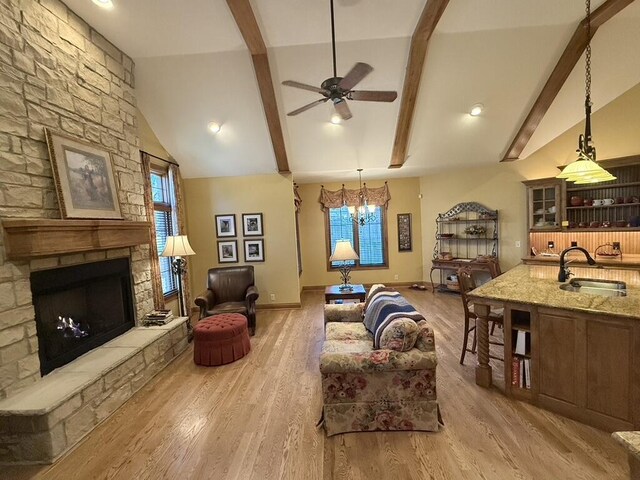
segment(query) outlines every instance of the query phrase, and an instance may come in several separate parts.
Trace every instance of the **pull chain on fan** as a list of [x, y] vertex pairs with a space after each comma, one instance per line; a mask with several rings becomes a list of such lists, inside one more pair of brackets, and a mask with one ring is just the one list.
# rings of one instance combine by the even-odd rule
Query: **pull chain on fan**
[[338, 115], [344, 120], [348, 120], [352, 115], [346, 100], [382, 102], [393, 102], [397, 97], [397, 91], [357, 91], [352, 89], [374, 69], [369, 64], [359, 62], [355, 64], [345, 77], [337, 77], [334, 7], [333, 0], [330, 0], [332, 49], [333, 71], [333, 77], [329, 78], [322, 82], [320, 88], [300, 82], [289, 80], [282, 82], [283, 85], [310, 91], [321, 94], [324, 98], [312, 102], [288, 113], [287, 116], [295, 116], [318, 105], [331, 100]]

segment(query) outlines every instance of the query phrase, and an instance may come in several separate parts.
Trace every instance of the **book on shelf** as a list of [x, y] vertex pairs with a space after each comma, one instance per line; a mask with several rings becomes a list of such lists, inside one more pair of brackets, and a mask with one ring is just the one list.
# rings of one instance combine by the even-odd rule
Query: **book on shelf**
[[527, 338], [528, 332], [521, 330], [517, 330], [517, 336], [516, 340], [515, 353], [519, 355], [526, 355], [526, 350]]
[[524, 387], [527, 389], [531, 389], [531, 378], [530, 363], [530, 359], [525, 357], [524, 361], [525, 381]]
[[518, 387], [519, 385], [520, 371], [520, 363], [519, 358], [514, 356], [512, 359], [512, 369], [511, 382], [512, 386]]

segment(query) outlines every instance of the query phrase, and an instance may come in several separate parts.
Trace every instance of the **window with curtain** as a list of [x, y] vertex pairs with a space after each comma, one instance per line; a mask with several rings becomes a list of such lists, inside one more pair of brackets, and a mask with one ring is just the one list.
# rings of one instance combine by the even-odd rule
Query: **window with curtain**
[[178, 288], [176, 276], [173, 274], [171, 266], [171, 258], [160, 256], [165, 247], [167, 237], [173, 235], [174, 230], [173, 225], [173, 211], [172, 200], [173, 196], [170, 191], [170, 184], [168, 176], [168, 172], [151, 171], [151, 182], [152, 196], [154, 204], [154, 215], [156, 235], [157, 251], [159, 258], [159, 263], [163, 294], [166, 297], [177, 294]]
[[[339, 208], [330, 208], [326, 209], [328, 232], [327, 230], [328, 242], [330, 248], [329, 257], [333, 251], [338, 240], [348, 239], [361, 259], [351, 263], [356, 268], [382, 268], [388, 266], [386, 241], [387, 235], [386, 213], [384, 208], [376, 205], [375, 214], [375, 220], [367, 223], [363, 226], [357, 224], [352, 220], [347, 207], [343, 206]], [[330, 268], [338, 268], [343, 262], [330, 262]]]

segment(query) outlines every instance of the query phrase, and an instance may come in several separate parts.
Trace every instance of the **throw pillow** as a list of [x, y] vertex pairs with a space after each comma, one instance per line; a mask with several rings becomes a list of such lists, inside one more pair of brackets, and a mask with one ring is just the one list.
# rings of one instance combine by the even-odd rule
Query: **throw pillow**
[[412, 349], [416, 342], [418, 335], [420, 329], [414, 320], [404, 317], [399, 317], [390, 322], [383, 331], [380, 340], [380, 348], [404, 352]]

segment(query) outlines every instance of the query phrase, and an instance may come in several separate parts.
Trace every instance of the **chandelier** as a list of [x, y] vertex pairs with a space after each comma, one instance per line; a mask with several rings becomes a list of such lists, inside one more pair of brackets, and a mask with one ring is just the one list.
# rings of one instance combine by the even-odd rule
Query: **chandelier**
[[357, 195], [357, 206], [348, 206], [348, 211], [353, 222], [361, 226], [365, 226], [368, 222], [372, 222], [376, 220], [375, 212], [376, 208], [376, 204], [369, 204], [366, 194], [366, 182], [364, 190], [361, 177], [362, 168], [357, 169], [359, 176], [359, 189]]
[[596, 148], [592, 145], [591, 124], [590, 119], [592, 102], [590, 98], [591, 88], [591, 19], [590, 0], [586, 0], [586, 16], [587, 42], [585, 60], [585, 132], [579, 136], [577, 153], [578, 159], [566, 166], [563, 170], [556, 178], [563, 178], [576, 184], [590, 184], [614, 180], [617, 178], [599, 165], [596, 160]]

